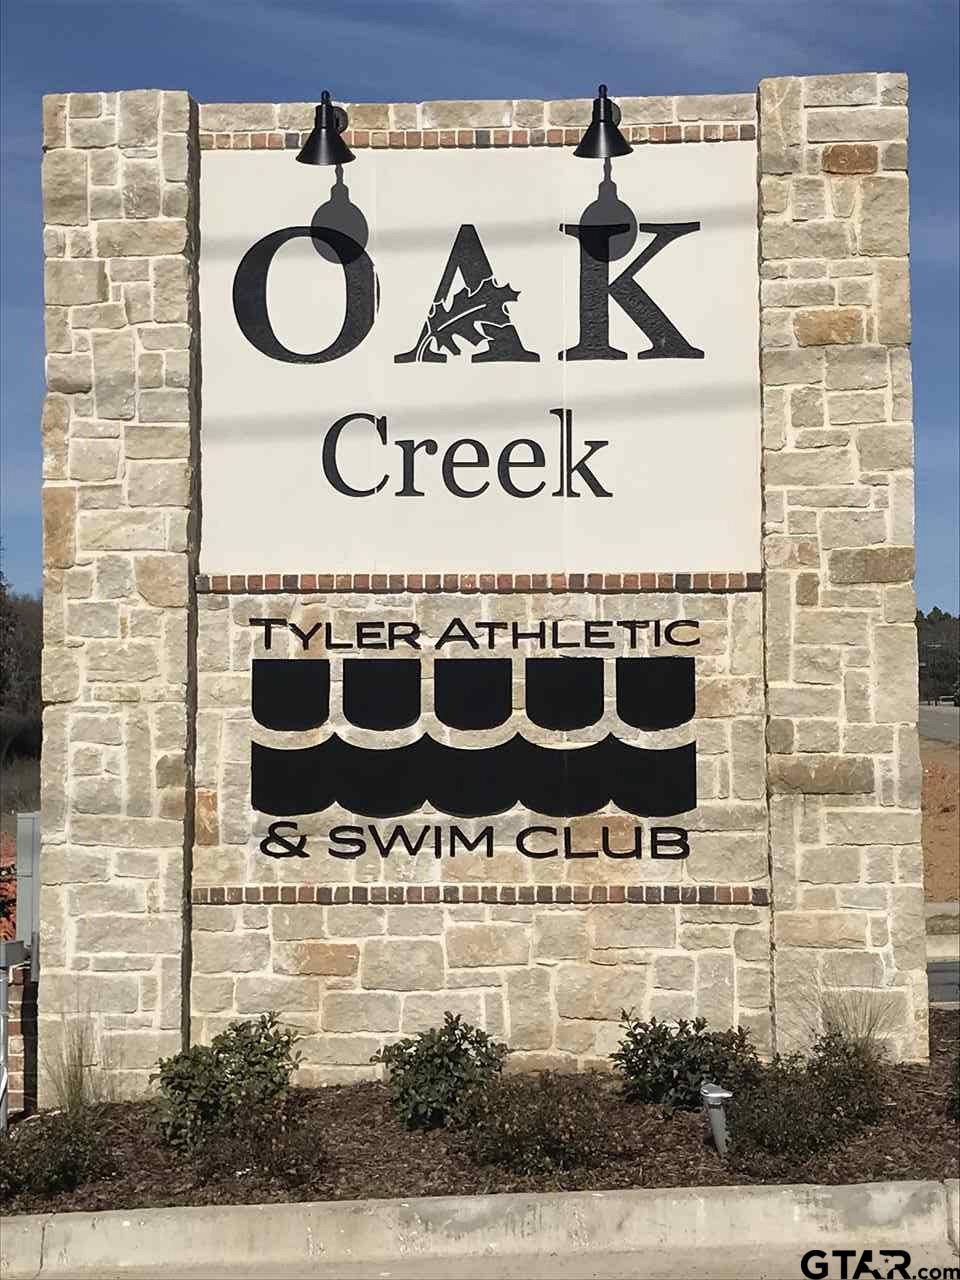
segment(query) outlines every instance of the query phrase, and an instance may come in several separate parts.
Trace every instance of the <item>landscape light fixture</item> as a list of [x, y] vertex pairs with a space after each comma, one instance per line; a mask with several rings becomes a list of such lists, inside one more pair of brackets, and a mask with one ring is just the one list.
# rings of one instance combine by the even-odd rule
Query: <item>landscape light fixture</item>
[[299, 163], [326, 166], [339, 166], [354, 160], [354, 156], [340, 136], [348, 122], [347, 114], [343, 109], [332, 104], [329, 92], [324, 90], [321, 95], [321, 103], [316, 106], [314, 127], [296, 158]]
[[620, 107], [607, 96], [607, 85], [599, 84], [598, 95], [593, 102], [592, 120], [581, 141], [574, 151], [574, 155], [581, 158], [606, 159], [631, 153], [632, 149], [623, 136], [618, 127], [621, 116]]

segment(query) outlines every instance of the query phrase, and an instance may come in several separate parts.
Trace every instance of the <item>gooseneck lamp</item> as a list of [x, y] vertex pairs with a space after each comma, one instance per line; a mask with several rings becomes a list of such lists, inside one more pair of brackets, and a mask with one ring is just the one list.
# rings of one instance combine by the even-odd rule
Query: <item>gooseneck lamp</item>
[[574, 155], [581, 158], [606, 159], [631, 153], [632, 149], [623, 136], [618, 127], [621, 115], [618, 105], [607, 96], [607, 85], [599, 84], [598, 95], [593, 102], [592, 119], [580, 143], [574, 151]]
[[321, 103], [316, 106], [314, 127], [296, 158], [299, 163], [324, 166], [339, 166], [354, 160], [355, 156], [346, 145], [340, 135], [346, 127], [348, 120], [345, 110], [332, 104], [329, 92], [324, 90], [321, 95]]

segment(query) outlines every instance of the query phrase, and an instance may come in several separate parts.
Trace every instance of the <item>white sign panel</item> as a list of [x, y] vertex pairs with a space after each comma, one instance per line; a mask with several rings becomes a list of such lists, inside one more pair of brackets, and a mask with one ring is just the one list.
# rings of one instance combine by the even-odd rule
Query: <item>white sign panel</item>
[[604, 181], [602, 165], [558, 148], [363, 152], [341, 172], [297, 164], [289, 151], [204, 152], [201, 179], [202, 471], [204, 573], [753, 571], [760, 568], [760, 435], [755, 145], [749, 142], [637, 147]]

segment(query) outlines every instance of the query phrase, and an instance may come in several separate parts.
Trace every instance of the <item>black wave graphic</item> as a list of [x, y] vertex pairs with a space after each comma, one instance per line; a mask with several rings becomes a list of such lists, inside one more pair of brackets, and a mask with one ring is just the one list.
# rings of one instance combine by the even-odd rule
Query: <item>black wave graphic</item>
[[526, 701], [527, 714], [532, 723], [547, 729], [568, 730], [583, 728], [598, 722], [603, 714], [603, 659], [569, 657], [565, 658], [528, 658], [525, 663]]
[[616, 705], [620, 719], [636, 728], [651, 731], [676, 727], [690, 720], [695, 712], [695, 682], [694, 659], [686, 657], [617, 658], [616, 663]]
[[443, 723], [456, 729], [473, 730], [493, 728], [505, 723], [512, 713], [512, 663], [510, 659], [438, 659], [434, 662], [434, 703], [436, 716]]
[[355, 746], [334, 735], [321, 744], [293, 751], [251, 744], [252, 802], [256, 810], [277, 817], [319, 812], [337, 803], [350, 812], [379, 819], [412, 813], [428, 801], [445, 815], [477, 818], [504, 812], [518, 804], [549, 816], [564, 818], [596, 813], [610, 801], [626, 812], [647, 817], [672, 815], [697, 808], [696, 743], [659, 751], [629, 746], [610, 735], [593, 745], [571, 749], [554, 749], [533, 744], [518, 735], [497, 746], [484, 749], [462, 749], [435, 742], [427, 735], [411, 744], [393, 749], [372, 749]]
[[329, 710], [330, 668], [327, 659], [254, 659], [252, 665], [252, 713], [255, 720], [266, 728], [283, 731], [297, 731], [319, 727], [328, 719]]
[[379, 659], [370, 660], [346, 658], [343, 664], [343, 709], [346, 719], [355, 726], [375, 730], [386, 730], [403, 728], [415, 723], [420, 715], [420, 661], [415, 659]]

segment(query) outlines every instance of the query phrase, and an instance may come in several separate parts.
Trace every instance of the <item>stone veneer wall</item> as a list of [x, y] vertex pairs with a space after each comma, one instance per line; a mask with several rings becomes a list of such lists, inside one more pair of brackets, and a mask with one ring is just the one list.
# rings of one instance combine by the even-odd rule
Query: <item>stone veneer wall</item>
[[[761, 1047], [770, 1050], [770, 928], [760, 593], [482, 592], [201, 594], [192, 1008], [196, 1038], [206, 1041], [231, 1020], [275, 1007], [301, 1029], [304, 1082], [334, 1082], [376, 1074], [369, 1056], [391, 1038], [440, 1024], [447, 1008], [509, 1040], [513, 1067], [600, 1067], [618, 1039], [621, 1010], [665, 1018], [704, 1016], [714, 1025], [749, 1026]], [[521, 642], [514, 668], [514, 716], [498, 731], [449, 730], [432, 715], [432, 644], [455, 618], [516, 621], [527, 632], [541, 619], [562, 623], [568, 640], [583, 619], [698, 619], [697, 657], [696, 719], [675, 729], [643, 734], [616, 721], [611, 659], [626, 652], [624, 632], [608, 658], [606, 713], [598, 726], [562, 735], [565, 741], [596, 741], [607, 733], [659, 750], [697, 740], [699, 805], [695, 813], [661, 820], [691, 829], [689, 860], [650, 860], [649, 832], [658, 819], [640, 821], [609, 806], [607, 811], [559, 823], [517, 807], [492, 819], [492, 852], [433, 856], [431, 840], [415, 858], [398, 849], [384, 859], [371, 847], [355, 861], [332, 857], [325, 846], [331, 826], [370, 822], [337, 809], [297, 819], [310, 857], [270, 859], [259, 850], [271, 820], [250, 806], [250, 740], [269, 746], [309, 746], [318, 732], [283, 733], [258, 727], [251, 715], [251, 657], [296, 657], [301, 645], [288, 630], [274, 631], [269, 654], [250, 618], [287, 618], [306, 633], [329, 622], [343, 638], [363, 618], [418, 622], [424, 651], [393, 652], [422, 666], [424, 714], [410, 729], [380, 733], [354, 729], [343, 715], [339, 656], [333, 654], [329, 728], [358, 745], [394, 748], [425, 733], [456, 746], [488, 746], [521, 732], [529, 740], [555, 744], [557, 735], [525, 721], [521, 660], [538, 652], [530, 641]], [[515, 851], [517, 832], [542, 822], [571, 829], [573, 847], [594, 857], [530, 859]], [[418, 814], [374, 823], [385, 839], [399, 821], [415, 840], [423, 825], [454, 826], [444, 814]], [[635, 826], [644, 829], [643, 857], [621, 861], [599, 854], [601, 823], [609, 826], [613, 850], [632, 849]], [[560, 841], [542, 836], [529, 842], [536, 851], [553, 849]], [[487, 820], [457, 822], [473, 840]], [[301, 661], [330, 656], [313, 645]]]
[[921, 851], [914, 576], [914, 509], [909, 287], [906, 77], [897, 73], [770, 79], [760, 85], [761, 254], [767, 685], [777, 1043], [787, 1049], [805, 1036], [810, 992], [819, 982], [875, 991], [889, 1009], [895, 1051], [906, 1058], [927, 1054], [927, 1012]]
[[174, 1051], [181, 1043], [184, 930], [192, 839], [192, 753], [195, 682], [191, 616], [198, 541], [197, 479], [198, 337], [196, 303], [198, 153], [196, 111], [185, 92], [136, 91], [61, 95], [45, 98], [43, 184], [48, 398], [43, 413], [44, 535], [44, 601], [40, 1058], [55, 1053], [67, 1018], [92, 1018], [100, 1060], [118, 1071], [125, 1088], [141, 1090], [158, 1053]]
[[[224, 670], [200, 664], [201, 785], [197, 794], [197, 888], [192, 893], [197, 507], [195, 475], [200, 460], [196, 205], [202, 148], [299, 147], [313, 104], [203, 105], [198, 112], [185, 94], [155, 91], [55, 95], [44, 100], [44, 212], [49, 396], [44, 411], [45, 741], [41, 1054], [53, 1051], [66, 1013], [94, 1016], [102, 1060], [138, 1091], [158, 1055], [189, 1037], [189, 1012], [180, 999], [192, 972], [193, 1012], [201, 1035], [230, 1010], [283, 1002], [295, 1020], [307, 981], [317, 1079], [356, 1069], [361, 1038], [372, 1041], [433, 1019], [442, 1001], [432, 980], [421, 1001], [363, 978], [350, 947], [386, 953], [397, 912], [416, 912], [418, 947], [509, 931], [519, 967], [482, 990], [455, 978], [469, 1013], [511, 1033], [534, 1064], [541, 1054], [572, 1054], [580, 1062], [607, 1050], [615, 1004], [638, 983], [642, 1008], [749, 1019], [766, 1045], [774, 1004], [767, 995], [767, 906], [771, 878], [774, 898], [775, 1042], [780, 1048], [795, 1041], [813, 986], [881, 989], [898, 1019], [891, 1042], [901, 1056], [925, 1055], [922, 892], [915, 718], [905, 79], [872, 75], [766, 81], [760, 88], [766, 678], [771, 866], [711, 877], [711, 884], [592, 885], [590, 902], [490, 901], [482, 886], [435, 886], [445, 897], [417, 905], [408, 884], [403, 906], [378, 885], [350, 887], [351, 900], [326, 903], [323, 886], [253, 885], [220, 828], [220, 808], [210, 797], [248, 732], [237, 683], [215, 692]], [[574, 145], [589, 115], [589, 100], [350, 105], [352, 147]], [[620, 100], [630, 140], [636, 144], [752, 140], [757, 130], [757, 100], [753, 94]], [[256, 992], [250, 979], [311, 938], [322, 967]], [[239, 601], [204, 594], [198, 609], [201, 626], [220, 626], [212, 614], [232, 614], [228, 682], [248, 642], [233, 608]], [[578, 964], [590, 979], [575, 980], [550, 1008], [549, 1034], [539, 1002], [563, 965]], [[250, 942], [259, 959], [219, 967], [214, 954], [227, 933]], [[513, 1026], [502, 999], [512, 981], [525, 1011]], [[355, 597], [315, 598], [318, 607], [339, 610]], [[724, 770], [704, 751], [715, 788]], [[742, 713], [763, 715], [764, 691]], [[599, 927], [620, 940], [597, 946]]]

